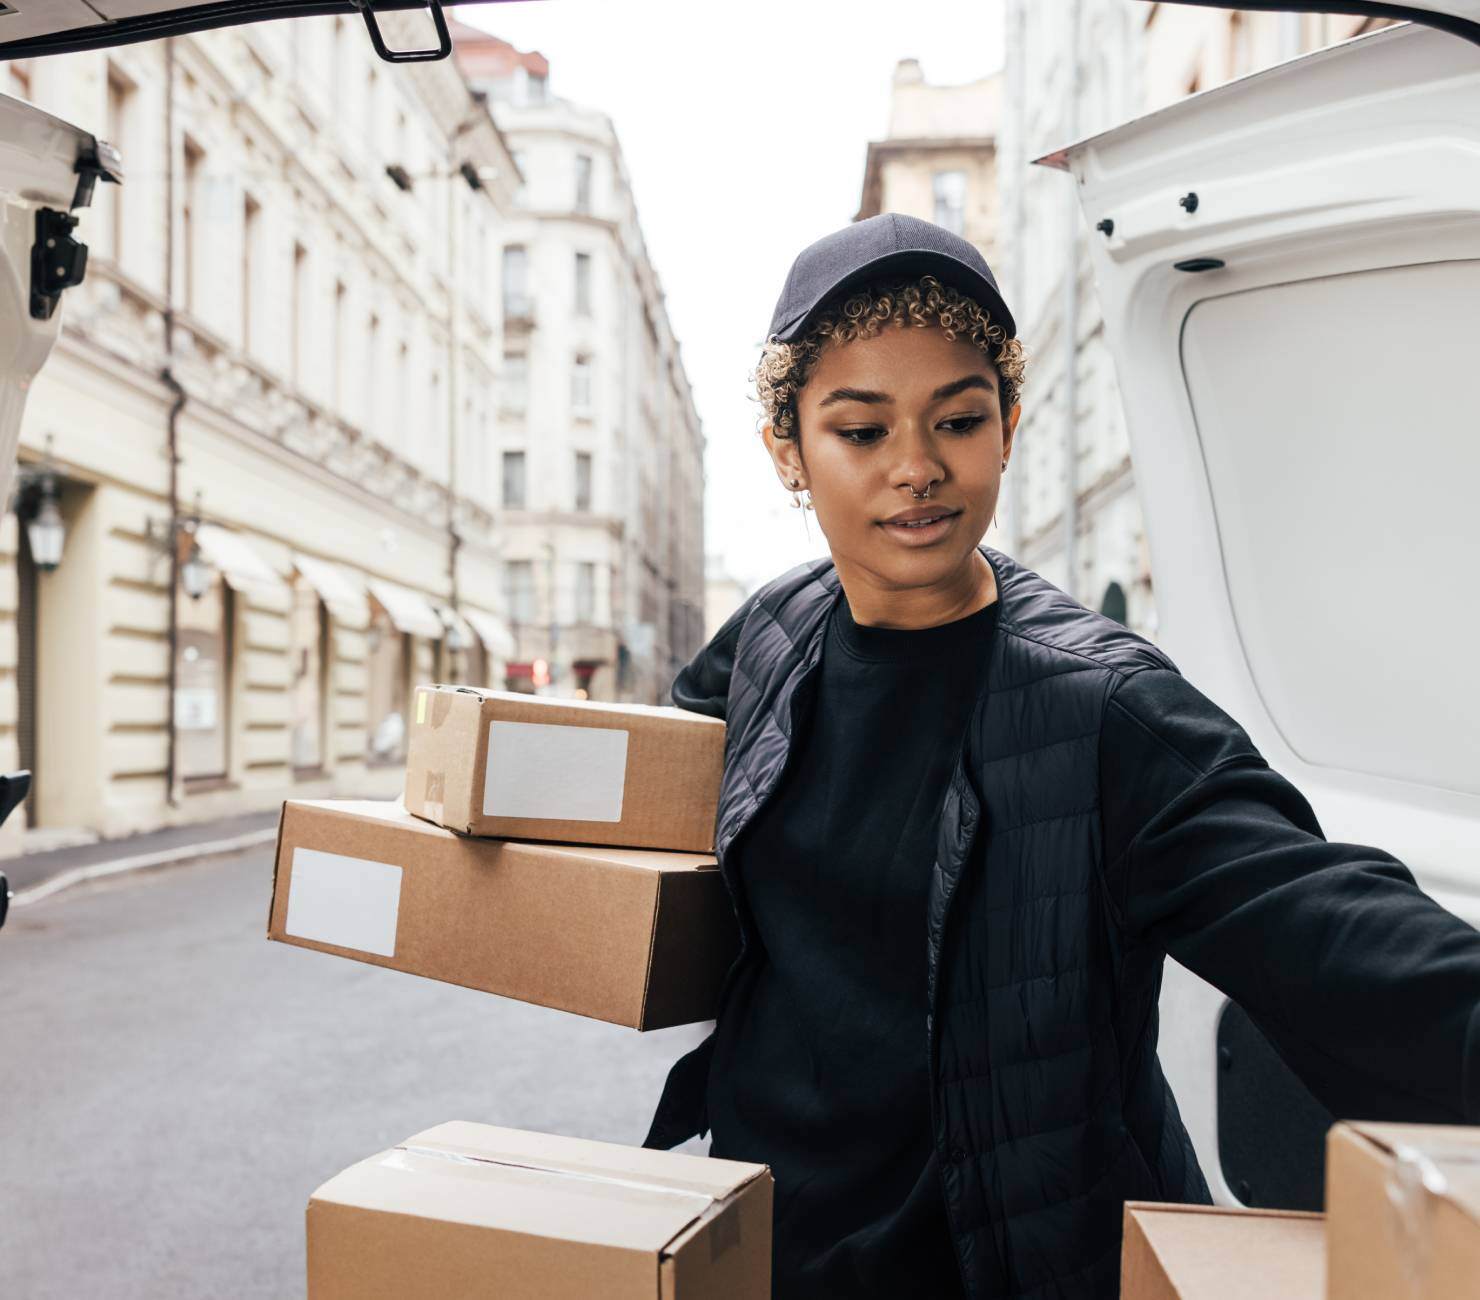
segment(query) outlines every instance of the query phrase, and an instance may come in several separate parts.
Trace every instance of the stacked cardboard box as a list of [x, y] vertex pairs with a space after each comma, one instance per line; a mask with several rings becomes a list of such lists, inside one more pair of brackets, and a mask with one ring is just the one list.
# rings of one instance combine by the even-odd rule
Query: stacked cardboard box
[[1480, 1295], [1480, 1128], [1360, 1122], [1335, 1124], [1327, 1136], [1326, 1214], [1138, 1203], [1125, 1205], [1120, 1300], [1231, 1300], [1235, 1297], [1279, 1297], [1283, 1300], [1469, 1300]]
[[711, 851], [724, 748], [724, 722], [682, 710], [561, 700], [459, 687], [427, 686], [415, 692], [404, 804], [345, 801], [288, 802], [283, 809], [268, 933], [274, 939], [645, 1030], [709, 1019], [738, 943], [731, 902]]
[[[404, 802], [288, 802], [283, 809], [268, 927], [271, 938], [644, 1030], [709, 1019], [738, 943], [731, 902], [711, 852], [724, 750], [724, 723], [675, 709], [595, 704], [434, 685], [415, 692]], [[764, 1166], [456, 1122], [426, 1131], [337, 1175], [313, 1194], [306, 1212], [310, 1300], [436, 1300], [477, 1295], [548, 1300], [766, 1300], [770, 1293], [772, 1180]]]
[[773, 1181], [766, 1166], [460, 1122], [442, 1124], [348, 1168], [313, 1192], [306, 1213], [308, 1300], [456, 1300], [461, 1297], [492, 1296], [513, 1300], [770, 1300]]

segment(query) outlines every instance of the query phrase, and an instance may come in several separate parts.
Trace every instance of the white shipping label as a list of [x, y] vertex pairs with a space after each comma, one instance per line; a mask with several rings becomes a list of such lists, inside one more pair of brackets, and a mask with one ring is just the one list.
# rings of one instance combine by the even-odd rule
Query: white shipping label
[[484, 815], [587, 821], [616, 822], [621, 820], [629, 734], [626, 730], [494, 720], [490, 726], [483, 809]]
[[300, 847], [293, 854], [285, 931], [287, 935], [389, 957], [394, 955], [402, 874], [401, 866]]

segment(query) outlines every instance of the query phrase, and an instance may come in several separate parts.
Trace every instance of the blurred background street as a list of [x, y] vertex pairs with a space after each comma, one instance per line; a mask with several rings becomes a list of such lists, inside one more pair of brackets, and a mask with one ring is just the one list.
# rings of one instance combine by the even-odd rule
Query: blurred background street
[[[445, 1120], [458, 1119], [635, 1144], [645, 1136], [667, 1067], [708, 1031], [697, 1025], [647, 1034], [264, 940], [272, 848], [82, 886], [16, 912], [0, 934], [0, 1096], [4, 1101], [0, 1202], [0, 1294], [26, 1300], [277, 1299], [303, 1293], [304, 1207], [314, 1188], [347, 1165]], [[707, 1152], [706, 1140], [679, 1149]]]

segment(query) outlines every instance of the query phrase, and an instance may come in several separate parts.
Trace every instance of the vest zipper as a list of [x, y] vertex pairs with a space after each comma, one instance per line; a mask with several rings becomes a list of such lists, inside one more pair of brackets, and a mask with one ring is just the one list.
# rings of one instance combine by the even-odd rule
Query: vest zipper
[[[951, 1149], [942, 1147], [940, 1139], [941, 1131], [936, 1082], [937, 1077], [936, 1056], [938, 1040], [936, 1029], [940, 982], [940, 952], [944, 950], [946, 934], [961, 872], [966, 868], [975, 839], [976, 822], [974, 814], [960, 862], [945, 897], [938, 946], [933, 956], [927, 1024], [927, 1072], [932, 1134], [937, 1152], [937, 1170], [942, 1196], [942, 1204], [961, 1281], [963, 1295], [969, 1298], [973, 1296], [956, 1230], [951, 1220], [949, 1188], [946, 1183], [946, 1168], [951, 1159]], [[964, 741], [953, 783], [956, 790], [959, 810], [969, 792], [964, 774]]]

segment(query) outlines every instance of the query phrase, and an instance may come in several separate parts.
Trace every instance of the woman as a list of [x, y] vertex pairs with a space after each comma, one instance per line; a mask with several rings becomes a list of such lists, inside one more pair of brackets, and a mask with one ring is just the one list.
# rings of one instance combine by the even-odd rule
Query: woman
[[810, 496], [832, 555], [787, 572], [747, 599], [673, 683], [675, 704], [726, 718], [729, 735], [715, 849], [736, 904], [743, 946], [721, 996], [715, 1033], [673, 1068], [646, 1144], [664, 1147], [712, 1131], [712, 1155], [770, 1163], [776, 1180], [774, 1294], [781, 1299], [892, 1296], [1107, 1300], [1117, 1294], [1121, 1209], [1127, 1199], [1208, 1202], [1209, 1192], [1157, 1059], [1157, 995], [1167, 953], [1235, 998], [1324, 1104], [1340, 1117], [1480, 1122], [1480, 933], [1426, 898], [1403, 865], [1376, 848], [1326, 842], [1305, 798], [1269, 768], [1240, 726], [1185, 681], [1164, 653], [981, 542], [1010, 462], [1024, 365], [1011, 316], [977, 250], [932, 224], [888, 213], [840, 230], [803, 251], [788, 276], [758, 373], [767, 445], [785, 487]]

